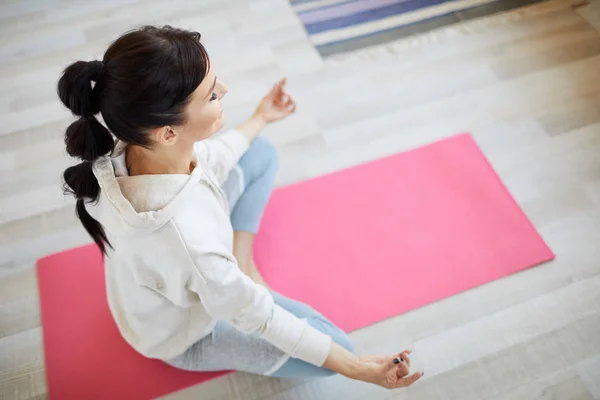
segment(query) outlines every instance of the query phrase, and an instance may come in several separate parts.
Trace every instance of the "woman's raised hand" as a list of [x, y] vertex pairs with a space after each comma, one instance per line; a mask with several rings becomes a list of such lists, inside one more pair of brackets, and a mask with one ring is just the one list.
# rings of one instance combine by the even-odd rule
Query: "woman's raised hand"
[[282, 119], [294, 113], [296, 109], [296, 104], [290, 95], [285, 90], [286, 79], [284, 78], [277, 83], [276, 83], [270, 91], [263, 98], [255, 111], [254, 116], [259, 117], [266, 123], [274, 122]]

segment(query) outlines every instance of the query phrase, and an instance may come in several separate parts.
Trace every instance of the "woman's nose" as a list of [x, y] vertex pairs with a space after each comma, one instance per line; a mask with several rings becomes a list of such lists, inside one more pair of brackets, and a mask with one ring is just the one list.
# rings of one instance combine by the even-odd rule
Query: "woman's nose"
[[221, 98], [225, 96], [227, 94], [228, 90], [228, 88], [226, 84], [219, 80], [218, 82], [219, 92]]

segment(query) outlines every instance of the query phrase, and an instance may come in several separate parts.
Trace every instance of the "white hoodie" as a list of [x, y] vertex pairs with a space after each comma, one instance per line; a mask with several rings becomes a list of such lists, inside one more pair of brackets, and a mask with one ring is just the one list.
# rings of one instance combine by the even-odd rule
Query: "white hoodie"
[[158, 175], [128, 176], [124, 154], [125, 144], [118, 142], [112, 155], [96, 160], [93, 170], [101, 188], [99, 201], [85, 205], [90, 215], [101, 223], [114, 250], [109, 248], [105, 263], [107, 296], [111, 312], [122, 335], [129, 344], [146, 357], [167, 360], [175, 358], [197, 341], [210, 333], [218, 319], [228, 321], [242, 332], [258, 334], [291, 356], [321, 367], [327, 357], [332, 339], [276, 304], [268, 290], [255, 283], [240, 270], [232, 253], [233, 235], [226, 197], [220, 187], [249, 145], [248, 140], [236, 131], [230, 131], [218, 137], [198, 142], [195, 147], [196, 167], [190, 175]]

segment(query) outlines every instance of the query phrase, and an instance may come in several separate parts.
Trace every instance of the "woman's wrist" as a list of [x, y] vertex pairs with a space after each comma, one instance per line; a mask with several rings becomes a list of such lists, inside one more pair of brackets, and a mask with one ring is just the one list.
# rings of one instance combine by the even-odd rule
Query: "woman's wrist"
[[269, 122], [262, 113], [261, 113], [257, 111], [250, 117], [250, 120], [255, 120], [264, 127], [265, 126], [269, 123]]
[[344, 348], [336, 343], [332, 342], [329, 354], [322, 367], [324, 367], [349, 378], [359, 380], [364, 380], [365, 372], [364, 364], [361, 362], [360, 357]]

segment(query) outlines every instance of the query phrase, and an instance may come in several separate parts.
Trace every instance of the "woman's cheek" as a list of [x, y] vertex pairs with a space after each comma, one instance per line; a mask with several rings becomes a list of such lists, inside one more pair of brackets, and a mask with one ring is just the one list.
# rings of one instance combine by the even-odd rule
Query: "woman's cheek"
[[213, 114], [215, 121], [219, 121], [222, 120], [223, 115], [224, 115], [222, 106], [220, 102], [215, 102], [215, 106], [213, 112], [215, 114]]
[[222, 113], [221, 114], [220, 110], [214, 119], [211, 129], [212, 133], [213, 134], [220, 130], [223, 126], [223, 122]]

